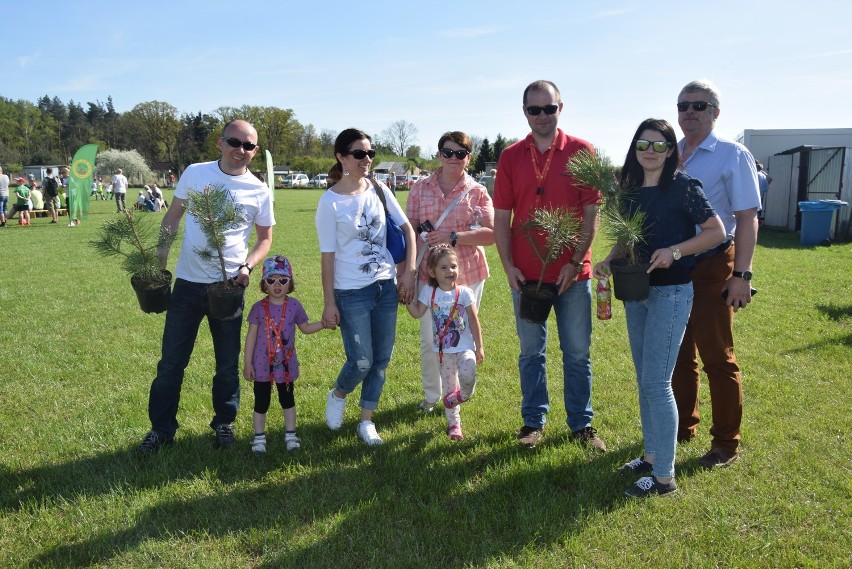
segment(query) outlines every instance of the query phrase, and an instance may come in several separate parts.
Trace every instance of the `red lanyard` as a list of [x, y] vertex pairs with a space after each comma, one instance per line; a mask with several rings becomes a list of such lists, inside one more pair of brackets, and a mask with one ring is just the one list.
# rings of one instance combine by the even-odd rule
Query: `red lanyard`
[[536, 191], [536, 207], [540, 206], [541, 196], [544, 190], [544, 181], [550, 169], [552, 159], [555, 149], [555, 142], [549, 147], [543, 171], [539, 170], [536, 155], [537, 148], [534, 143], [530, 144], [531, 159], [538, 185]]
[[283, 356], [283, 363], [285, 374], [285, 383], [291, 383], [289, 365], [288, 361], [293, 352], [293, 348], [286, 349], [286, 338], [282, 336], [283, 325], [285, 320], [288, 298], [285, 298], [277, 328], [269, 310], [269, 300], [267, 297], [261, 302], [265, 312], [265, 332], [267, 340], [267, 349], [270, 383], [274, 380], [273, 375], [273, 370], [275, 359], [275, 355], [278, 350], [279, 345]]
[[436, 332], [438, 337], [439, 363], [442, 363], [443, 349], [443, 340], [446, 336], [447, 332], [457, 310], [457, 306], [459, 298], [459, 288], [455, 286], [455, 299], [450, 310], [448, 317], [442, 330], [438, 330], [438, 322], [437, 320], [438, 312], [435, 307], [435, 299], [437, 288], [433, 288], [431, 299], [431, 303]]

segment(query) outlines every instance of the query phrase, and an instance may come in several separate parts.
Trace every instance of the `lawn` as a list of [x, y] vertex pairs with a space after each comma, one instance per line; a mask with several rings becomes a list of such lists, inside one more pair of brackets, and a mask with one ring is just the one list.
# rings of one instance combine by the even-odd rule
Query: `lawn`
[[[418, 324], [401, 309], [389, 379], [375, 421], [386, 444], [370, 450], [355, 436], [356, 408], [350, 403], [343, 428], [334, 434], [323, 423], [324, 400], [344, 358], [338, 332], [327, 331], [297, 338], [302, 374], [295, 390], [303, 450], [288, 455], [283, 444], [283, 418], [273, 403], [269, 418], [269, 454], [255, 457], [250, 451], [252, 393], [247, 382], [237, 424], [237, 447], [225, 452], [213, 450], [210, 395], [213, 347], [204, 324], [183, 386], [176, 446], [143, 459], [131, 453], [148, 428], [147, 395], [158, 358], [164, 315], [143, 315], [117, 260], [99, 258], [87, 244], [103, 221], [114, 215], [114, 202], [92, 202], [92, 215], [77, 228], [35, 219], [32, 226], [0, 228], [0, 306], [6, 316], [0, 386], [0, 567], [514, 567], [849, 567], [852, 556], [852, 384], [852, 245], [800, 247], [797, 234], [763, 231], [754, 261], [756, 300], [735, 318], [737, 355], [745, 375], [745, 410], [741, 460], [725, 470], [707, 472], [696, 461], [709, 448], [709, 402], [705, 383], [701, 395], [706, 419], [696, 440], [678, 447], [676, 496], [629, 502], [622, 493], [635, 479], [618, 473], [618, 466], [642, 453], [638, 409], [622, 306], [615, 302], [613, 320], [593, 323], [594, 425], [611, 450], [599, 455], [568, 441], [555, 332], [548, 350], [552, 408], [542, 444], [533, 450], [519, 447], [514, 435], [521, 425], [516, 342], [509, 291], [493, 246], [488, 250], [491, 272], [481, 310], [486, 355], [475, 398], [462, 409], [466, 440], [450, 442], [442, 413], [420, 414]], [[320, 191], [277, 191], [274, 251], [293, 260], [298, 297], [314, 320], [322, 310], [319, 262], [313, 217]], [[246, 302], [260, 300], [256, 272]], [[594, 247], [599, 259], [607, 248], [601, 239]]]

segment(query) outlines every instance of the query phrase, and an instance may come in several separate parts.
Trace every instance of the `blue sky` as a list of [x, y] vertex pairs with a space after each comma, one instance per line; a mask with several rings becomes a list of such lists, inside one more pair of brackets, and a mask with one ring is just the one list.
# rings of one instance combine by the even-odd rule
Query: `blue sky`
[[[15, 2], [3, 9], [7, 35], [0, 50], [2, 97], [35, 101], [44, 94], [78, 102], [105, 101], [110, 94], [118, 111], [126, 111], [142, 101], [166, 101], [182, 112], [209, 112], [220, 106], [267, 105], [293, 109], [299, 122], [338, 131], [351, 125], [376, 134], [400, 118], [416, 125], [422, 150], [434, 153], [442, 131], [460, 130], [493, 140], [499, 132], [506, 138], [526, 136], [528, 128], [520, 107], [523, 88], [534, 79], [550, 79], [559, 86], [566, 106], [559, 125], [567, 132], [589, 140], [620, 163], [636, 125], [646, 117], [664, 118], [676, 125], [675, 101], [680, 88], [691, 79], [706, 78], [715, 82], [722, 92], [722, 111], [716, 129], [730, 138], [747, 128], [815, 128], [852, 127], [852, 3], [845, 0], [672, 2], [667, 0], [575, 2], [571, 1], [359, 1], [235, 2], [183, 0], [135, 2]], [[56, 34], [45, 34], [46, 14]]]

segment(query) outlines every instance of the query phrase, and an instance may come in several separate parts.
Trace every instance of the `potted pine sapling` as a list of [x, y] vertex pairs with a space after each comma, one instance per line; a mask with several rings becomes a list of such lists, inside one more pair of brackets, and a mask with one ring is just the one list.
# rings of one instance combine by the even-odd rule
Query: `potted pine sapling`
[[613, 274], [614, 294], [618, 300], [643, 300], [649, 295], [650, 276], [647, 272], [649, 265], [641, 250], [641, 244], [645, 242], [646, 230], [646, 216], [629, 197], [637, 190], [634, 188], [621, 188], [617, 178], [617, 169], [613, 167], [609, 159], [599, 151], [592, 154], [583, 150], [571, 158], [566, 166], [566, 171], [573, 176], [578, 183], [598, 189], [602, 195], [601, 215], [606, 233], [616, 248], [618, 255], [610, 265]]
[[244, 288], [232, 282], [227, 276], [224, 254], [226, 232], [236, 228], [244, 219], [242, 209], [230, 198], [228, 190], [221, 184], [207, 185], [203, 190], [189, 190], [186, 205], [186, 212], [194, 218], [207, 240], [207, 247], [197, 247], [193, 250], [199, 257], [218, 269], [221, 275], [221, 280], [212, 284], [207, 287], [210, 317], [221, 320], [237, 318], [242, 314], [244, 295]]
[[552, 264], [568, 249], [575, 249], [581, 240], [581, 221], [574, 211], [564, 208], [539, 207], [535, 209], [522, 227], [534, 253], [541, 263], [541, 270], [537, 282], [529, 281], [522, 285], [519, 310], [521, 317], [532, 322], [544, 322], [547, 318], [558, 292], [558, 288], [555, 284], [543, 282], [546, 269]]
[[95, 240], [90, 241], [90, 245], [103, 256], [123, 256], [123, 267], [130, 276], [131, 284], [135, 291], [141, 310], [146, 313], [160, 313], [168, 309], [170, 300], [172, 274], [162, 267], [156, 251], [160, 247], [170, 247], [177, 235], [162, 228], [157, 218], [125, 208], [122, 216], [106, 222], [101, 227]]

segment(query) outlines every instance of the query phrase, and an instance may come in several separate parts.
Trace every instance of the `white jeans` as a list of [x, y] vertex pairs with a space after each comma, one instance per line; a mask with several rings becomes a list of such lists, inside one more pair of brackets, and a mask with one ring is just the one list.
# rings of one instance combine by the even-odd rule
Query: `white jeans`
[[[435, 404], [441, 399], [443, 392], [437, 352], [433, 351], [434, 336], [431, 313], [429, 310], [420, 318], [421, 350], [421, 376], [425, 401], [431, 404]], [[480, 310], [485, 280], [467, 285], [473, 291], [476, 302], [477, 314]], [[418, 295], [425, 283], [419, 282]]]

